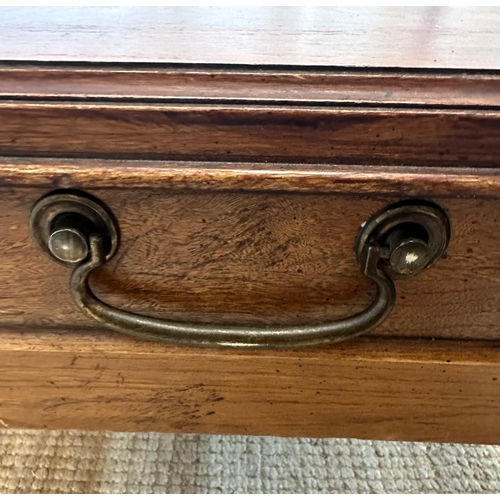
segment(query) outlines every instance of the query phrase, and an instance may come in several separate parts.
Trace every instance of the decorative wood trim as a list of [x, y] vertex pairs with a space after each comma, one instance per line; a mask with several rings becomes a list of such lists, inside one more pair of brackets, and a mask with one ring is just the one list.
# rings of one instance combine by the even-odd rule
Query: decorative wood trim
[[378, 70], [369, 69], [357, 70], [324, 69], [320, 70], [222, 67], [184, 66], [143, 66], [111, 65], [105, 66], [9, 64], [3, 63], [0, 67], [0, 99], [39, 100], [56, 99], [60, 101], [132, 101], [249, 104], [324, 105], [349, 105], [403, 107], [473, 108], [500, 107], [500, 74], [481, 74], [469, 72], [430, 72]]
[[29, 158], [0, 158], [0, 185], [7, 187], [37, 187], [49, 189], [63, 188], [86, 189], [93, 187], [108, 189], [122, 189], [127, 188], [217, 190], [278, 191], [332, 193], [351, 195], [374, 193], [382, 195], [448, 197], [496, 198], [500, 197], [500, 171], [496, 169], [356, 166], [334, 165], [240, 163], [220, 162], [133, 161]]
[[500, 111], [478, 110], [444, 110], [307, 107], [215, 105], [83, 103], [0, 102], [0, 156], [80, 157], [164, 160], [218, 161], [242, 161], [268, 163], [344, 163], [348, 164], [489, 167], [497, 167], [500, 160]]

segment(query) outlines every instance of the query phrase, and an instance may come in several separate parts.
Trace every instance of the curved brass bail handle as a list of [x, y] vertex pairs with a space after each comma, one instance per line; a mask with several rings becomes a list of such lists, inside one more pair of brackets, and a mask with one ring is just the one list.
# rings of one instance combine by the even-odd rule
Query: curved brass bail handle
[[216, 347], [259, 348], [275, 348], [279, 349], [326, 345], [342, 341], [359, 336], [375, 328], [385, 320], [394, 306], [396, 295], [394, 284], [388, 275], [378, 268], [380, 256], [380, 247], [376, 244], [368, 244], [361, 260], [361, 272], [373, 281], [377, 288], [376, 298], [367, 309], [350, 317], [324, 324], [309, 326], [255, 327], [214, 325], [173, 321], [153, 318], [121, 310], [105, 303], [95, 296], [89, 285], [89, 279], [92, 271], [102, 266], [106, 261], [102, 240], [99, 235], [93, 233], [90, 237], [90, 246], [89, 257], [74, 269], [70, 283], [71, 293], [76, 304], [88, 315], [111, 329], [137, 338], [180, 345]]

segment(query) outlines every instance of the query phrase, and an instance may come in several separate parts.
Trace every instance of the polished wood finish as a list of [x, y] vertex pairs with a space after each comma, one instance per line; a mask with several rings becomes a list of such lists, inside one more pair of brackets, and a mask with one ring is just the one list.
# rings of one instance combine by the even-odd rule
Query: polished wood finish
[[497, 167], [500, 160], [500, 111], [480, 110], [436, 110], [309, 107], [152, 104], [0, 102], [0, 156], [90, 157], [140, 159], [177, 159], [215, 161], [235, 161], [332, 163], [394, 165]]
[[482, 169], [411, 167], [355, 166], [315, 164], [188, 162], [162, 161], [132, 161], [84, 159], [22, 158], [0, 158], [0, 184], [5, 187], [34, 187], [48, 190], [61, 188], [84, 189], [94, 186], [104, 189], [145, 188], [155, 191], [173, 189], [179, 190], [190, 189], [197, 191], [231, 191], [235, 190], [269, 192], [284, 191], [292, 193], [333, 193], [345, 195], [387, 195], [403, 197], [448, 198], [490, 198], [497, 199], [500, 193], [500, 171], [496, 169]]
[[217, 323], [271, 324], [318, 323], [360, 312], [373, 300], [374, 289], [361, 273], [352, 248], [361, 223], [387, 204], [415, 196], [436, 202], [449, 214], [452, 235], [446, 258], [420, 276], [397, 282], [398, 300], [392, 314], [372, 335], [441, 338], [500, 339], [500, 232], [499, 178], [492, 169], [452, 174], [436, 169], [413, 170], [408, 178], [387, 170], [358, 167], [322, 170], [311, 167], [309, 171], [280, 170], [280, 166], [269, 166], [269, 170], [252, 172], [252, 165], [212, 165], [210, 170], [203, 165], [178, 163], [95, 162], [47, 160], [11, 160], [0, 169], [0, 245], [3, 250], [0, 268], [0, 308], [3, 312], [1, 329], [11, 331], [37, 328], [64, 331], [101, 328], [75, 308], [69, 293], [69, 270], [51, 261], [38, 251], [28, 231], [29, 212], [39, 197], [57, 188], [81, 188], [105, 202], [117, 217], [122, 234], [118, 255], [93, 280], [97, 294], [112, 304], [144, 314]]
[[0, 64], [0, 98], [25, 100], [46, 99], [90, 101], [94, 100], [132, 102], [138, 101], [260, 104], [275, 103], [321, 105], [358, 105], [473, 108], [500, 107], [500, 73], [480, 74], [473, 72], [432, 72], [371, 69], [345, 70], [326, 68], [320, 70], [244, 68], [214, 68], [186, 66], [146, 67], [121, 67], [117, 65], [93, 66], [16, 63]]
[[[130, 431], [207, 432], [500, 443], [500, 61], [494, 48], [500, 46], [500, 9], [400, 8], [208, 9], [1, 9], [0, 47], [0, 427], [108, 429]], [[92, 278], [92, 287], [100, 298], [121, 308], [153, 316], [217, 323], [268, 325], [319, 323], [360, 312], [372, 301], [374, 290], [360, 272], [352, 247], [360, 225], [377, 210], [402, 199], [424, 199], [441, 205], [451, 220], [451, 241], [445, 257], [420, 276], [397, 282], [397, 302], [390, 318], [368, 336], [330, 348], [275, 352], [182, 349], [136, 341], [105, 331], [76, 308], [69, 294], [69, 270], [39, 253], [28, 230], [30, 210], [39, 197], [58, 189], [80, 189], [106, 202], [119, 221], [122, 236], [118, 254]]]
[[24, 427], [43, 429], [79, 428], [99, 430], [182, 432], [327, 437], [331, 436], [397, 440], [410, 440], [500, 444], [500, 352], [498, 343], [478, 344], [438, 341], [394, 341], [374, 342], [361, 339], [352, 343], [305, 352], [241, 352], [176, 348], [106, 336], [39, 334], [7, 334], [2, 335], [0, 351], [0, 425], [5, 428]]
[[116, 65], [100, 66], [43, 65], [4, 63], [0, 68], [0, 156], [15, 156], [108, 158], [237, 162], [328, 163], [410, 166], [497, 167], [500, 161], [500, 75], [468, 72], [431, 72], [374, 70], [335, 70], [206, 68], [196, 67], [127, 68]]
[[500, 46], [500, 8], [452, 8], [448, 7], [404, 8], [328, 7], [276, 8], [38, 8], [2, 8], [2, 29], [0, 33], [0, 60], [121, 62], [126, 63], [192, 63], [225, 64], [429, 68], [445, 68], [491, 70], [500, 70], [500, 63], [495, 48]]

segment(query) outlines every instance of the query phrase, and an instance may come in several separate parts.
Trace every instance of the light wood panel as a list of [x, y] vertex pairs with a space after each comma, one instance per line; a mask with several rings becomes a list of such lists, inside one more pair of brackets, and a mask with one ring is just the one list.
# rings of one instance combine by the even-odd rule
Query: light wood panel
[[226, 8], [25, 8], [2, 8], [2, 29], [0, 35], [0, 60], [178, 63], [303, 65], [371, 67], [500, 69], [500, 62], [494, 48], [500, 46], [500, 8], [473, 8], [430, 7], [410, 8], [378, 7]]
[[0, 426], [7, 428], [80, 428], [92, 430], [187, 432], [291, 436], [336, 437], [500, 444], [500, 360], [498, 343], [474, 344], [438, 341], [370, 342], [362, 340], [336, 347], [305, 352], [245, 352], [179, 349], [105, 336], [89, 336], [73, 332], [65, 335], [1, 333], [0, 358]]

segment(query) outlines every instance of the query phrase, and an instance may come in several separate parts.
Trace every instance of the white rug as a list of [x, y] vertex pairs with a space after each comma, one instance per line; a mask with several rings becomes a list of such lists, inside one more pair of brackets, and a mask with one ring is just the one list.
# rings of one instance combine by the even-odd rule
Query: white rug
[[289, 439], [269, 437], [209, 436], [163, 434], [62, 431], [27, 431], [1, 430], [0, 435], [0, 493], [28, 493], [32, 492], [57, 493], [282, 493], [323, 493], [468, 492], [489, 493], [500, 492], [500, 446], [450, 445], [334, 439]]

